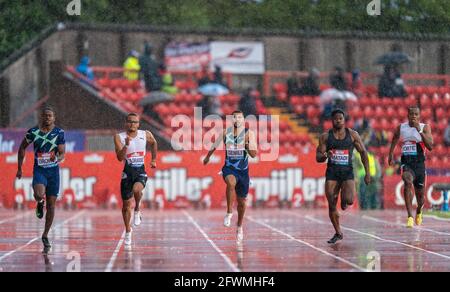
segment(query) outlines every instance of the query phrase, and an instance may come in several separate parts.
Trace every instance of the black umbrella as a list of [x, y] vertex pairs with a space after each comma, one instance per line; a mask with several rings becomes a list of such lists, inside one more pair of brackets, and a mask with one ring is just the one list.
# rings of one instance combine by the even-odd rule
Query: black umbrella
[[411, 63], [413, 59], [406, 54], [402, 52], [390, 52], [385, 54], [378, 57], [375, 62], [376, 65], [395, 65], [407, 63]]

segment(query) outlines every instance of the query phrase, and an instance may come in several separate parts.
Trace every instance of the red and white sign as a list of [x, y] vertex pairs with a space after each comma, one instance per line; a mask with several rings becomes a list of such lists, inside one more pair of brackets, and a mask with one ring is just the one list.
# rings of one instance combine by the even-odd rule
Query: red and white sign
[[180, 43], [172, 43], [166, 46], [165, 51], [165, 63], [169, 71], [200, 71], [204, 66], [208, 66], [210, 62], [211, 57], [210, 50], [210, 43], [194, 43], [182, 42]]
[[[222, 207], [225, 203], [225, 186], [221, 173], [221, 169], [224, 163], [224, 151], [218, 151], [211, 158], [211, 163], [206, 166], [201, 164], [206, 152], [159, 152], [156, 170], [149, 168], [151, 156], [147, 155], [145, 163], [149, 178], [144, 193], [143, 200], [167, 207], [174, 207], [201, 203], [212, 208]], [[313, 202], [317, 200], [324, 201], [325, 164], [316, 164], [314, 152], [307, 155], [284, 154], [280, 156], [279, 162], [251, 162], [250, 167], [251, 184], [249, 193], [253, 202], [267, 202], [275, 197], [278, 201], [301, 202]], [[60, 167], [62, 201], [67, 200], [79, 207], [92, 207], [105, 205], [120, 200], [120, 181], [124, 164], [117, 161], [115, 153], [111, 152], [99, 152], [95, 153], [80, 153], [66, 154], [65, 162]], [[14, 207], [16, 194], [22, 194], [24, 204], [30, 208], [35, 208], [35, 203], [33, 198], [32, 181], [33, 158], [31, 154], [28, 155], [23, 168], [23, 178], [19, 180], [15, 178], [17, 167], [17, 162], [8, 158], [17, 154], [0, 155], [0, 166], [2, 170], [0, 194], [1, 201], [6, 208]], [[63, 198], [66, 194], [71, 198]]]
[[210, 70], [214, 72], [214, 66], [219, 65], [222, 69], [222, 71], [237, 74], [263, 74], [265, 70], [264, 44], [260, 42], [210, 42], [211, 50], [211, 61]]
[[[389, 177], [384, 177], [384, 194], [385, 208], [391, 209], [392, 208], [404, 208], [405, 204], [404, 196], [403, 191], [404, 184], [400, 176], [393, 176]], [[440, 183], [450, 183], [450, 177], [438, 177], [428, 176], [426, 181], [425, 200], [425, 208], [429, 208], [433, 205], [441, 205], [444, 199], [441, 191], [437, 191], [433, 190], [433, 184]], [[414, 206], [417, 206], [417, 201], [414, 196], [413, 202]]]

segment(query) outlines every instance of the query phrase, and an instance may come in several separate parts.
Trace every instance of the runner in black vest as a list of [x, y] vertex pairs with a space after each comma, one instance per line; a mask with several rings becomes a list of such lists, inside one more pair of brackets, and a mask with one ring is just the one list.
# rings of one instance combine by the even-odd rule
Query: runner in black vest
[[353, 204], [353, 199], [356, 192], [352, 162], [352, 154], [354, 147], [361, 155], [361, 159], [365, 169], [366, 175], [364, 180], [367, 185], [371, 182], [367, 152], [363, 143], [359, 135], [356, 131], [345, 127], [345, 113], [342, 109], [337, 109], [332, 112], [333, 129], [328, 132], [322, 134], [319, 139], [319, 145], [317, 149], [316, 156], [317, 162], [322, 163], [328, 160], [326, 175], [325, 191], [329, 205], [329, 216], [336, 232], [332, 239], [327, 242], [333, 244], [343, 239], [343, 234], [340, 228], [339, 219], [339, 214], [337, 210], [337, 205], [339, 194], [341, 192], [341, 206], [342, 210], [346, 210], [348, 206]]

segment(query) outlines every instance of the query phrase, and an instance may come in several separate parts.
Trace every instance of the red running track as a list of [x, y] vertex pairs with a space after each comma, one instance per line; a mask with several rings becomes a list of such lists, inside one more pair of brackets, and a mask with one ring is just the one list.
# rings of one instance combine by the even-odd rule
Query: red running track
[[134, 229], [132, 248], [125, 250], [122, 242], [123, 228], [120, 211], [57, 211], [57, 217], [50, 238], [54, 246], [52, 251], [46, 258], [41, 254], [42, 246], [39, 238], [44, 222], [35, 218], [33, 211], [20, 212], [0, 211], [0, 271], [65, 271], [75, 269], [83, 271], [112, 271], [229, 272], [342, 271], [365, 271], [369, 268], [384, 271], [450, 271], [450, 222], [426, 217], [423, 227], [411, 229], [404, 228], [405, 214], [401, 211], [349, 212], [341, 215], [345, 240], [332, 247], [325, 242], [334, 234], [325, 210], [250, 210], [244, 227], [245, 237], [243, 244], [237, 244], [235, 240], [235, 228], [223, 228], [223, 211], [205, 211], [183, 210], [162, 212], [145, 210], [142, 225]]

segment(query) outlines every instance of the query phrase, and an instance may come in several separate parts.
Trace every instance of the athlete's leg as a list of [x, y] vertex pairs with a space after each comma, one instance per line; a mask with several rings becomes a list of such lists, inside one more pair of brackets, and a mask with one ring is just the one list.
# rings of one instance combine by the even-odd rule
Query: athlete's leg
[[225, 177], [226, 187], [227, 210], [228, 215], [229, 214], [232, 214], [233, 210], [232, 208], [233, 206], [233, 198], [236, 197], [236, 188], [237, 180], [235, 176], [233, 175], [229, 175]]
[[347, 180], [342, 183], [341, 198], [341, 206], [342, 210], [346, 210], [348, 206], [349, 206], [353, 205], [354, 201], [354, 197], [356, 192], [356, 188], [355, 181], [353, 180]]
[[47, 194], [46, 199], [46, 216], [45, 227], [44, 231], [42, 235], [43, 238], [48, 238], [48, 234], [52, 226], [54, 220], [55, 212], [57, 197], [55, 196], [48, 196]]
[[411, 171], [409, 170], [404, 170], [402, 175], [402, 179], [404, 182], [404, 193], [405, 203], [408, 215], [408, 218], [413, 217], [412, 212], [412, 204], [413, 198], [412, 194], [413, 188], [413, 183], [414, 177]]
[[142, 182], [138, 182], [133, 185], [133, 189], [132, 190], [135, 201], [135, 206], [134, 211], [136, 212], [140, 211], [140, 203], [142, 199], [143, 193], [143, 191], [145, 187]]
[[45, 197], [46, 186], [43, 184], [35, 184], [37, 185], [33, 185], [34, 197], [34, 198], [37, 202], [41, 202]]
[[125, 226], [126, 231], [127, 233], [131, 232], [131, 214], [132, 198], [131, 198], [127, 200], [123, 200], [122, 213], [123, 218]]
[[329, 206], [329, 217], [337, 234], [343, 235], [342, 234], [339, 222], [339, 214], [337, 208], [337, 206], [338, 198], [341, 186], [340, 185], [337, 181], [333, 181], [329, 180], [325, 182], [325, 191]]

